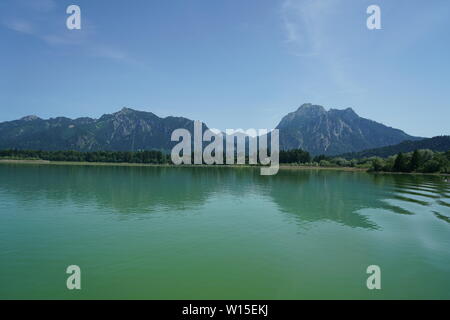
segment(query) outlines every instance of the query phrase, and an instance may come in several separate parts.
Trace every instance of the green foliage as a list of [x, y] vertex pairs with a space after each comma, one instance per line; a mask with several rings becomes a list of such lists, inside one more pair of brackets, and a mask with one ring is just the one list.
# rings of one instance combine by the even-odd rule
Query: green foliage
[[371, 170], [373, 171], [396, 172], [408, 172], [431, 173], [450, 173], [450, 151], [444, 152], [434, 152], [430, 150], [416, 150], [411, 153], [400, 153], [396, 156], [393, 156], [386, 159], [376, 158], [378, 159], [372, 161]]
[[428, 161], [427, 161], [422, 168], [421, 171], [427, 173], [435, 173], [440, 171], [440, 166], [439, 162], [433, 159]]
[[311, 157], [309, 153], [308, 152], [301, 149], [291, 149], [293, 150], [281, 151], [280, 152], [279, 157], [280, 163], [302, 163], [300, 164], [308, 163], [311, 161]]
[[44, 151], [18, 150], [12, 149], [10, 150], [0, 150], [0, 158], [36, 160], [36, 159], [54, 161], [86, 162], [97, 162], [120, 163], [135, 163], [158, 164], [162, 164], [169, 163], [171, 157], [159, 151], [140, 151], [136, 152], [108, 151], [84, 152], [74, 151]]
[[421, 155], [420, 154], [418, 150], [415, 150], [412, 156], [409, 166], [409, 171], [411, 172], [417, 170], [422, 163]]
[[332, 163], [330, 161], [326, 160], [321, 160], [319, 163], [320, 166], [323, 167], [328, 167], [332, 166]]
[[399, 153], [396, 158], [394, 163], [393, 170], [396, 172], [407, 172], [408, 170], [408, 163], [406, 158], [403, 153]]
[[406, 153], [412, 152], [415, 150], [426, 150], [424, 149], [432, 150], [435, 152], [445, 152], [450, 149], [450, 136], [435, 136], [437, 137], [423, 139], [412, 141], [404, 141], [398, 144], [384, 147], [360, 151], [361, 152], [347, 153], [340, 156], [349, 159], [358, 158], [358, 159], [376, 156], [379, 157], [386, 158], [390, 156], [395, 155], [401, 152]]
[[383, 159], [379, 158], [375, 158], [372, 162], [372, 167], [373, 171], [382, 171], [385, 165]]
[[338, 158], [333, 158], [330, 162], [335, 165], [337, 166], [348, 167], [350, 166], [350, 161], [347, 160], [341, 157], [336, 157]]
[[[317, 156], [312, 159], [309, 153], [300, 149], [294, 149], [294, 150], [280, 151], [280, 163], [286, 164], [328, 167], [345, 167], [366, 168], [372, 171], [395, 172], [450, 173], [450, 150], [445, 152], [434, 152], [430, 150], [416, 150], [410, 153], [400, 153], [396, 156], [392, 156], [387, 158], [375, 157], [348, 160], [342, 157], [336, 157], [334, 158], [323, 155]], [[22, 150], [11, 149], [9, 150], [0, 150], [0, 159], [27, 160], [40, 160], [59, 161], [84, 162], [130, 163], [157, 164], [171, 164], [170, 155], [157, 150], [150, 150], [133, 152], [121, 151], [100, 151], [90, 152], [68, 151], [44, 151]], [[246, 155], [246, 163], [248, 163], [248, 158]]]
[[320, 161], [325, 160], [329, 160], [332, 158], [324, 155], [317, 155], [319, 156], [315, 156], [313, 159], [313, 163], [314, 162], [320, 163]]

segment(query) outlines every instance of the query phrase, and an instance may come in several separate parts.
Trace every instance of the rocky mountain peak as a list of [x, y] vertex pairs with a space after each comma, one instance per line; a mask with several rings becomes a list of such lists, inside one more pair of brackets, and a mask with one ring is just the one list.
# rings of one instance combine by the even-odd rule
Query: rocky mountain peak
[[30, 121], [38, 120], [42, 119], [35, 115], [29, 115], [24, 117], [23, 117], [19, 120], [26, 121]]
[[353, 120], [359, 118], [359, 115], [351, 108], [347, 108], [342, 110], [338, 109], [330, 109], [327, 113], [331, 116], [341, 117], [346, 120]]
[[131, 114], [137, 112], [136, 110], [126, 107], [123, 107], [121, 110], [113, 114], [116, 115], [126, 115]]
[[314, 105], [310, 103], [305, 103], [300, 106], [295, 113], [297, 114], [295, 115], [317, 114], [315, 115], [321, 114], [326, 112], [325, 108], [322, 106], [318, 105]]

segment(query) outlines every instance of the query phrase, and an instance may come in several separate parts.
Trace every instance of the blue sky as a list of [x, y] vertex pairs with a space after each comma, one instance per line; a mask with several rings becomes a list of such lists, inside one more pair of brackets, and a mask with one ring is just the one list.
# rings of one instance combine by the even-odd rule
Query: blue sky
[[[32, 113], [44, 118], [60, 116], [76, 117], [85, 116], [96, 117], [119, 110], [124, 106], [153, 112], [160, 116], [176, 115], [204, 121], [208, 126], [218, 128], [274, 128], [284, 115], [306, 102], [323, 105], [327, 108], [352, 108], [360, 115], [420, 136], [450, 134], [450, 18], [450, 0], [279, 0], [132, 0], [1, 0], [0, 5], [0, 121], [13, 120]], [[82, 15], [82, 29], [69, 31], [66, 27], [66, 7], [71, 4], [80, 5]], [[368, 30], [366, 26], [366, 7], [375, 3], [381, 7], [382, 30]]]

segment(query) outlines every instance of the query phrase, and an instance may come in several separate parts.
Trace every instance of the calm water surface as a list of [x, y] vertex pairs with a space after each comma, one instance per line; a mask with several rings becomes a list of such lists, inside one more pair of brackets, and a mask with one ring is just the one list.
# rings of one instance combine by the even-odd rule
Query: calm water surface
[[[81, 298], [194, 299], [250, 299], [359, 298], [364, 299], [393, 298], [450, 298], [450, 184], [443, 181], [441, 177], [401, 175], [372, 175], [367, 173], [307, 170], [286, 170], [273, 177], [260, 177], [258, 169], [240, 168], [180, 168], [20, 165], [0, 164], [0, 298], [76, 299]], [[66, 267], [73, 264], [80, 265], [82, 272], [82, 291], [66, 290]], [[373, 264], [380, 265], [382, 273], [382, 290], [369, 291], [366, 286], [366, 267]]]

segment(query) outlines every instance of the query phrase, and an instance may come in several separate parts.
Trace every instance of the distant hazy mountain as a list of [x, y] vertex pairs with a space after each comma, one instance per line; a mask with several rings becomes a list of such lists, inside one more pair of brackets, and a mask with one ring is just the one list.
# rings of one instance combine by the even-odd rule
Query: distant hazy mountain
[[418, 140], [423, 138], [420, 138], [411, 136], [400, 130], [389, 127], [371, 120], [359, 117], [350, 107], [344, 110], [331, 109], [327, 112], [322, 106], [309, 104], [302, 104], [297, 111], [290, 113], [283, 118], [277, 127], [280, 134], [280, 146], [283, 150], [299, 148], [309, 151], [313, 155], [323, 154], [328, 155], [334, 155], [349, 152], [355, 152], [363, 150], [397, 144], [406, 140]]
[[437, 137], [429, 138], [417, 141], [405, 141], [400, 143], [396, 145], [373, 149], [363, 151], [354, 153], [347, 153], [340, 156], [350, 159], [355, 158], [360, 158], [376, 156], [381, 157], [386, 157], [397, 154], [401, 152], [405, 153], [420, 149], [429, 149], [434, 151], [443, 152], [450, 150], [450, 136], [435, 136]]
[[161, 118], [150, 112], [143, 112], [123, 107], [121, 111], [111, 114], [106, 114], [98, 119], [84, 118], [72, 119], [61, 117], [44, 120], [34, 116], [28, 116], [19, 120], [0, 123], [0, 149], [6, 149], [11, 148], [37, 150], [68, 150], [91, 151], [102, 150], [119, 151], [154, 150], [164, 150], [169, 151], [176, 142], [171, 142], [171, 134], [175, 129], [182, 128], [188, 129], [192, 134], [194, 121], [180, 117], [171, 117]]

